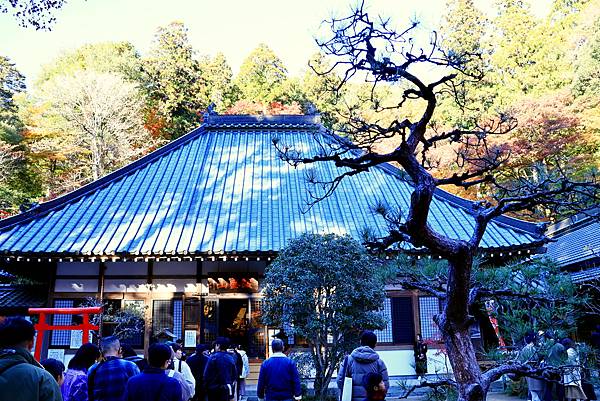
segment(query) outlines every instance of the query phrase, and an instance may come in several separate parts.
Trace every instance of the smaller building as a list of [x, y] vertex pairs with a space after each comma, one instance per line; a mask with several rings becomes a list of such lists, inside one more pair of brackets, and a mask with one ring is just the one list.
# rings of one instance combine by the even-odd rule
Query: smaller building
[[29, 308], [42, 307], [46, 306], [48, 295], [48, 286], [44, 285], [36, 285], [0, 284], [0, 318], [11, 316], [27, 316]]
[[[546, 234], [551, 240], [547, 245], [547, 252], [545, 256], [556, 261], [562, 269], [570, 274], [573, 282], [581, 286], [581, 291], [589, 291], [598, 306], [600, 303], [600, 294], [596, 288], [600, 288], [600, 214], [600, 208], [588, 213], [580, 213], [549, 226]], [[600, 332], [600, 315], [584, 316], [578, 324], [577, 333], [582, 340], [590, 340], [593, 331]]]

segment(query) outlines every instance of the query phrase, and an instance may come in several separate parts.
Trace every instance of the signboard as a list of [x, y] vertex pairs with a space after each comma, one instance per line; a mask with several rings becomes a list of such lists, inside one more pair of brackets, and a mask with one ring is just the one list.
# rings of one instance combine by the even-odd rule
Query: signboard
[[82, 343], [82, 338], [83, 334], [81, 330], [74, 330], [71, 332], [70, 341], [70, 349], [77, 349], [81, 347]]
[[[78, 349], [81, 347], [83, 334], [82, 330], [73, 330], [72, 332], [71, 330], [70, 344], [69, 348], [72, 349]], [[88, 342], [92, 342], [92, 333], [90, 330], [89, 334], [89, 338]]]
[[64, 360], [65, 350], [63, 349], [48, 349], [47, 357], [50, 358], [58, 360], [64, 363], [65, 362]]
[[184, 347], [189, 348], [194, 348], [196, 345], [196, 334], [197, 336], [196, 330], [185, 330], [184, 335]]

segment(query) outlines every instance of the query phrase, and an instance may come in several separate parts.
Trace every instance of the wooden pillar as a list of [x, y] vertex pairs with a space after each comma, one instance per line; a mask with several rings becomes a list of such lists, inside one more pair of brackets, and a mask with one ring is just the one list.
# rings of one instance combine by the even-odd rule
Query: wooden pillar
[[145, 293], [144, 298], [144, 303], [146, 307], [144, 313], [144, 320], [145, 324], [144, 331], [144, 353], [147, 357], [148, 348], [150, 344], [152, 325], [152, 294], [153, 272], [153, 267], [154, 261], [150, 258], [147, 263], [147, 276], [148, 292]]
[[[104, 295], [105, 283], [106, 261], [100, 261], [99, 266], [99, 273], [98, 292], [98, 296], [99, 302], [102, 307], [104, 306]], [[101, 313], [101, 315], [98, 326], [99, 326], [98, 331], [98, 341], [102, 337], [103, 327], [103, 318]]]

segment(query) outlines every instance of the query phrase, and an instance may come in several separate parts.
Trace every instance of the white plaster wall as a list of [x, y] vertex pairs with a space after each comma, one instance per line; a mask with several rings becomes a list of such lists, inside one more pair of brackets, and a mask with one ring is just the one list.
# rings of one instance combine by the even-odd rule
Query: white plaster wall
[[114, 292], [122, 293], [124, 292], [131, 293], [148, 292], [150, 287], [147, 284], [147, 280], [143, 279], [128, 279], [124, 278], [120, 279], [113, 279], [105, 278], [104, 292], [107, 293]]
[[[386, 364], [389, 376], [416, 375], [415, 371], [414, 354], [413, 350], [377, 350], [377, 351], [381, 358]], [[446, 368], [447, 357], [436, 349], [427, 351], [428, 369], [428, 374], [437, 373], [448, 373], [450, 366], [448, 361]]]
[[[377, 350], [377, 352], [385, 363], [390, 377], [395, 376], [415, 376], [414, 355], [413, 350]], [[436, 349], [427, 351], [428, 365], [428, 374], [439, 374], [452, 372], [448, 361], [446, 369], [447, 358]], [[334, 379], [337, 375], [337, 370], [333, 375]], [[311, 373], [314, 378], [314, 371]]]
[[153, 292], [192, 292], [194, 293], [200, 290], [200, 286], [196, 287], [196, 281], [193, 279], [153, 279], [152, 288]]
[[147, 262], [106, 262], [106, 267], [105, 276], [117, 276], [140, 275], [147, 275]]
[[160, 261], [154, 263], [153, 270], [153, 276], [162, 275], [196, 275], [197, 265], [195, 261], [182, 261], [172, 262]]
[[99, 276], [99, 264], [95, 262], [59, 262], [57, 265], [57, 276], [72, 275], [84, 275]]
[[56, 279], [54, 291], [57, 292], [98, 292], [98, 279]]

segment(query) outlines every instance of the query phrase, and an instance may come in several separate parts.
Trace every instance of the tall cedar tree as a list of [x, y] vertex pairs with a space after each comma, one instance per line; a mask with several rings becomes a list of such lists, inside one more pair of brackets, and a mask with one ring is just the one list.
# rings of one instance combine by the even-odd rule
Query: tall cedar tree
[[272, 50], [265, 44], [260, 44], [257, 48], [252, 51], [242, 64], [238, 75], [236, 78], [235, 83], [240, 93], [240, 98], [246, 101], [259, 103], [267, 107], [272, 102], [276, 101], [282, 94], [282, 86], [287, 77], [287, 70], [283, 63]]
[[165, 121], [162, 136], [168, 139], [174, 139], [188, 132], [200, 124], [200, 115], [208, 106], [208, 100], [202, 95], [206, 93], [204, 89], [206, 83], [202, 76], [199, 62], [195, 57], [193, 49], [189, 41], [187, 28], [180, 22], [173, 22], [166, 26], [159, 28], [156, 34], [152, 49], [143, 61], [143, 67], [142, 78], [152, 114]]

